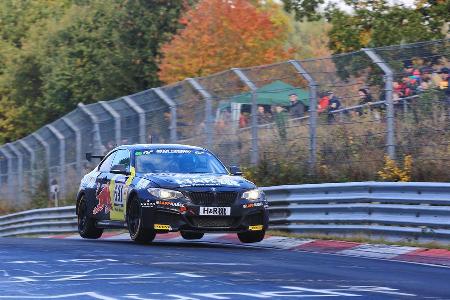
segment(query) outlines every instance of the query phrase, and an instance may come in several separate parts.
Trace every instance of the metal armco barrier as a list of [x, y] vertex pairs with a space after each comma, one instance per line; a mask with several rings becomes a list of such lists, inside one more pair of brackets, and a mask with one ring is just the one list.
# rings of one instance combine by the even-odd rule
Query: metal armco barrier
[[[397, 183], [375, 182], [354, 182], [352, 183], [337, 183], [294, 185], [276, 186], [263, 188], [270, 203], [270, 217], [271, 229], [281, 230], [299, 233], [315, 233], [335, 235], [358, 235], [384, 238], [388, 240], [408, 240], [435, 241], [450, 243], [450, 183]], [[0, 236], [13, 236], [31, 234], [46, 234], [66, 232], [76, 232], [75, 206], [58, 208], [38, 209], [4, 216], [0, 217]]]
[[265, 193], [270, 201], [271, 229], [276, 229], [299, 233], [316, 233], [334, 235], [360, 235], [365, 237], [369, 236], [391, 240], [407, 239], [412, 240], [450, 242], [450, 184], [444, 183], [397, 183], [375, 182], [356, 182], [352, 183], [315, 184], [280, 186], [264, 188]]

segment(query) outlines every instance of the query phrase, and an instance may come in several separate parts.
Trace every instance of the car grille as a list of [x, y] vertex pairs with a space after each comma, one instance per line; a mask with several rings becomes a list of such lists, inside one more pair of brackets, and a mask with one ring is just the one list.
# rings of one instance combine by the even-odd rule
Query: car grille
[[209, 217], [192, 217], [191, 220], [194, 226], [197, 227], [232, 227], [233, 223], [235, 222], [235, 218], [229, 217], [216, 217], [218, 216], [211, 217], [207, 216]]
[[263, 224], [263, 215], [260, 213], [256, 214], [252, 214], [247, 216], [245, 220], [249, 226], [252, 225], [259, 225]]
[[204, 206], [217, 206], [221, 207], [226, 206], [230, 206], [234, 204], [236, 200], [238, 193], [236, 192], [190, 192], [189, 195], [190, 198], [194, 204]]

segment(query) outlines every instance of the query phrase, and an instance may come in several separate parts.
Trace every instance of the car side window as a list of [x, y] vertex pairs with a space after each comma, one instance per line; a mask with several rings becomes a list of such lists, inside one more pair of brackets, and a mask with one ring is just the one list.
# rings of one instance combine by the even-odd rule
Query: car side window
[[117, 153], [117, 151], [116, 151], [112, 153], [107, 157], [103, 161], [99, 166], [99, 171], [102, 172], [110, 172], [112, 164], [112, 162]]
[[112, 162], [112, 166], [120, 165], [125, 166], [127, 171], [130, 171], [130, 152], [127, 150], [118, 150]]

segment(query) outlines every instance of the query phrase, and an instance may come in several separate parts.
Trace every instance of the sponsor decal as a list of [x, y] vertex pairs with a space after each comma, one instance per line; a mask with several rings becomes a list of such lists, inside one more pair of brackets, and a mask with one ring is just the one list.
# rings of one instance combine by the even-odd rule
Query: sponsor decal
[[243, 207], [244, 208], [250, 208], [259, 207], [263, 206], [263, 203], [261, 202], [257, 202], [255, 203], [244, 204]]
[[172, 229], [170, 225], [160, 224], [154, 224], [154, 229], [159, 230], [168, 230], [170, 231]]
[[148, 180], [144, 179], [140, 179], [136, 185], [135, 188], [138, 189], [145, 189], [151, 182]]
[[94, 215], [104, 210], [106, 214], [110, 212], [112, 207], [111, 200], [109, 185], [104, 184], [106, 185], [99, 185], [97, 191], [97, 196], [98, 202], [97, 206], [93, 209], [93, 213]]
[[99, 174], [99, 172], [92, 172], [83, 177], [83, 178], [81, 182], [80, 187], [85, 188], [94, 188], [96, 183], [96, 179]]
[[176, 178], [176, 176], [174, 176], [174, 181], [182, 187], [193, 186], [207, 186], [211, 185], [228, 186], [232, 186], [239, 187], [240, 185], [238, 181], [228, 176], [206, 176], [187, 178]]
[[249, 226], [249, 230], [254, 231], [259, 231], [263, 230], [263, 225], [252, 225], [254, 226]]
[[159, 205], [165, 206], [178, 207], [184, 206], [184, 204], [182, 203], [177, 202], [163, 201], [156, 201], [156, 204]]

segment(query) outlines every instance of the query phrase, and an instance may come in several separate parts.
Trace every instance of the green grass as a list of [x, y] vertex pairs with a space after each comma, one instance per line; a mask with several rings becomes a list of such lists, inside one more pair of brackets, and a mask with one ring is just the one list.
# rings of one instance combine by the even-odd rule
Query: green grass
[[443, 249], [450, 250], [450, 244], [443, 244], [435, 242], [429, 242], [407, 241], [390, 241], [380, 238], [370, 238], [366, 236], [360, 235], [350, 236], [346, 236], [328, 235], [315, 233], [307, 234], [301, 234], [282, 231], [274, 230], [270, 230], [266, 233], [269, 235], [286, 237], [304, 239], [332, 240], [344, 241], [361, 243], [376, 244], [394, 245], [401, 246], [407, 246], [424, 248], [433, 249]]

